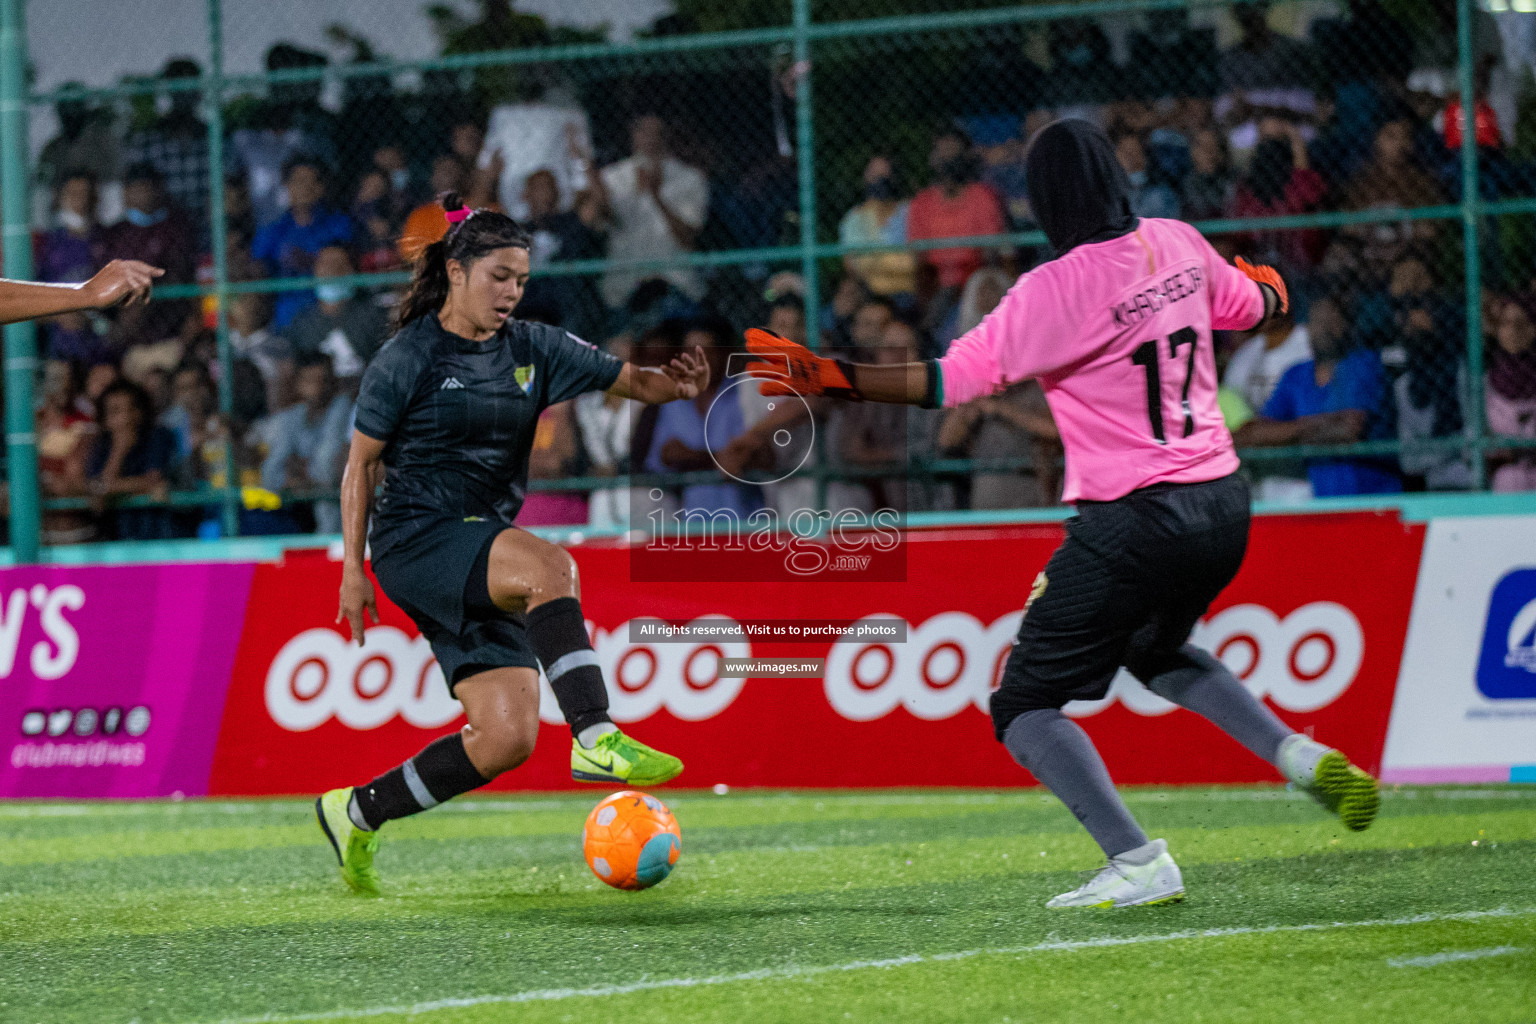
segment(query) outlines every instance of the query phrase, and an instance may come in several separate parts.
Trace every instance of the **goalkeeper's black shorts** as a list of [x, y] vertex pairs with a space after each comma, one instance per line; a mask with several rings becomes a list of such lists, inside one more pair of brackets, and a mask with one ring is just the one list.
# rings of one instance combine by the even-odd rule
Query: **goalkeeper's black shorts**
[[1154, 485], [1109, 502], [1078, 502], [1078, 515], [1066, 522], [1067, 537], [1037, 578], [998, 690], [991, 698], [992, 717], [999, 740], [1017, 714], [1041, 708], [1058, 708], [1072, 700], [1096, 700], [1104, 697], [1117, 670], [1123, 666], [1143, 681], [1188, 661], [1180, 651], [1196, 623], [1239, 570], [1246, 548], [1251, 517], [1248, 484], [1236, 474], [1205, 483]]

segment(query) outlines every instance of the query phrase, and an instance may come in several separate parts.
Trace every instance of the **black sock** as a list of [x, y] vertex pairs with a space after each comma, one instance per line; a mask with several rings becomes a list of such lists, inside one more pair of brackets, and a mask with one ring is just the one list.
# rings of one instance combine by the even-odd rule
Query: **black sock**
[[527, 627], [530, 641], [550, 683], [563, 715], [575, 735], [591, 725], [612, 721], [608, 715], [608, 697], [596, 656], [589, 641], [580, 604], [575, 597], [565, 597], [542, 603], [527, 612]]
[[488, 783], [468, 758], [461, 733], [456, 733], [436, 739], [411, 759], [381, 775], [366, 785], [355, 788], [353, 796], [358, 811], [370, 829], [376, 829], [387, 821], [412, 815]]

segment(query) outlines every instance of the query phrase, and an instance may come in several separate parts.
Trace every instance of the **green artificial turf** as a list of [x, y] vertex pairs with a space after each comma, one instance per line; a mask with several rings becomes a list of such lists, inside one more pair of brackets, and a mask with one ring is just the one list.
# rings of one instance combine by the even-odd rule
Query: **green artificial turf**
[[1039, 792], [662, 793], [683, 826], [683, 857], [668, 882], [639, 894], [609, 890], [585, 869], [578, 839], [585, 814], [600, 795], [461, 800], [387, 828], [379, 861], [387, 895], [372, 901], [346, 892], [305, 802], [0, 804], [0, 1020], [10, 1024], [211, 1024], [222, 1021], [356, 1020], [462, 1024], [508, 1021], [1087, 1021], [1536, 1022], [1536, 787], [1390, 790], [1370, 831], [1351, 834], [1304, 799], [1278, 789], [1130, 791], [1129, 801], [1152, 835], [1166, 836], [1184, 871], [1190, 898], [1180, 906], [1113, 911], [1048, 911], [1042, 904], [1099, 861], [1094, 846], [1059, 803]]

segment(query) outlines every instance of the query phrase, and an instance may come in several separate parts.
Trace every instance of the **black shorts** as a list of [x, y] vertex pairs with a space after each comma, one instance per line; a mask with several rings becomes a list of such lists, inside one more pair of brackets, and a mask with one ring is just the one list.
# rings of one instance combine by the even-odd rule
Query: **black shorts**
[[373, 555], [372, 568], [386, 595], [412, 619], [429, 642], [452, 692], [459, 681], [479, 672], [506, 667], [525, 667], [537, 670], [539, 665], [527, 636], [525, 615], [504, 613], [490, 604], [487, 587], [488, 558], [493, 541], [508, 525], [496, 520], [443, 518], [422, 520], [419, 526], [408, 531], [392, 528], [388, 548]]
[[998, 689], [991, 697], [992, 716], [999, 740], [1013, 718], [1027, 710], [1061, 707], [1070, 701], [1102, 699], [1122, 665], [1143, 682], [1186, 661], [1180, 651], [1198, 620], [1237, 573], [1245, 553], [1250, 521], [1250, 494], [1245, 480], [1234, 475], [1206, 483], [1153, 485], [1111, 502], [1079, 502], [1077, 516], [1066, 521], [1067, 536], [1036, 580]]

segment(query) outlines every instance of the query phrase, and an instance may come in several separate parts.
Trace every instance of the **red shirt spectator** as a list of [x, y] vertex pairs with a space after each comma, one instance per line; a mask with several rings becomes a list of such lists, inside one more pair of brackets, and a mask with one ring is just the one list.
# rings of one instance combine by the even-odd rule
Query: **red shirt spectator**
[[[1294, 127], [1287, 126], [1288, 138], [1264, 137], [1255, 151], [1248, 173], [1237, 186], [1231, 215], [1236, 218], [1271, 217], [1307, 213], [1318, 209], [1328, 188], [1321, 175], [1309, 166], [1305, 147]], [[1326, 241], [1324, 233], [1315, 229], [1262, 232], [1254, 236], [1263, 259], [1278, 259], [1284, 269], [1304, 271], [1318, 264]]]
[[[994, 191], [987, 185], [975, 182], [961, 186], [957, 194], [950, 195], [942, 185], [934, 184], [922, 190], [911, 200], [908, 224], [908, 241], [916, 241], [928, 239], [999, 234], [1005, 230], [1002, 207]], [[947, 288], [961, 288], [968, 277], [983, 264], [983, 251], [977, 248], [959, 247], [927, 250], [922, 257], [937, 269], [940, 286]]]
[[[999, 234], [1005, 230], [1003, 207], [998, 195], [990, 186], [974, 182], [976, 163], [969, 138], [956, 128], [938, 133], [930, 152], [929, 163], [934, 183], [919, 192], [909, 204], [907, 241]], [[921, 257], [936, 269], [940, 288], [959, 289], [983, 261], [983, 250], [967, 247], [926, 250]]]

